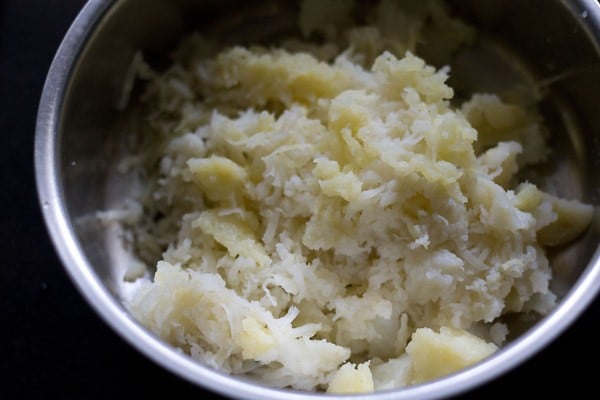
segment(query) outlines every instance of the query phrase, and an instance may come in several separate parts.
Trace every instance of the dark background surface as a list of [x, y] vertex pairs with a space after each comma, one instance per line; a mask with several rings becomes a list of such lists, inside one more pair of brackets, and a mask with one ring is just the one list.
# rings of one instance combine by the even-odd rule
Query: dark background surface
[[[33, 147], [36, 111], [44, 80], [54, 53], [72, 21], [85, 2], [81, 0], [0, 0], [0, 138], [1, 142], [0, 243], [3, 258], [0, 269], [0, 399], [34, 398], [91, 399], [123, 398], [125, 394], [152, 395], [163, 390], [174, 397], [219, 398], [180, 379], [145, 358], [126, 343], [97, 316], [77, 291], [63, 269], [50, 242], [39, 211], [33, 171]], [[496, 381], [468, 393], [460, 398], [509, 397], [556, 397], [557, 391], [566, 390], [572, 397], [599, 398], [598, 385], [600, 378], [600, 335], [596, 321], [600, 311], [600, 300], [596, 302], [563, 334], [541, 353]]]

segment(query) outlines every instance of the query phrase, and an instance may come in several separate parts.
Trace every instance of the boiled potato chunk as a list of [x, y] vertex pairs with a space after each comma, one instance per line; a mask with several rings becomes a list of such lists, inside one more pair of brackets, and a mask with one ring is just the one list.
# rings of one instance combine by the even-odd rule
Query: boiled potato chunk
[[515, 201], [515, 206], [521, 210], [527, 212], [531, 212], [539, 206], [543, 199], [543, 194], [535, 185], [528, 183], [520, 185]]
[[479, 162], [492, 171], [494, 175], [493, 181], [504, 188], [508, 187], [518, 170], [517, 157], [522, 151], [522, 146], [517, 142], [499, 142], [496, 146], [489, 149], [479, 157]]
[[553, 246], [567, 243], [573, 240], [583, 232], [587, 228], [591, 221], [593, 214], [593, 206], [588, 204], [584, 204], [576, 200], [571, 200], [563, 199], [544, 193], [544, 200], [550, 202], [552, 206], [552, 210], [556, 215], [556, 220], [543, 228], [538, 233], [538, 240], [542, 245]]
[[441, 377], [458, 371], [483, 359], [495, 352], [498, 348], [493, 344], [489, 343], [465, 331], [442, 327], [438, 333], [428, 328], [420, 328], [413, 333], [411, 341], [406, 348], [412, 362], [412, 377], [413, 385]]
[[192, 159], [187, 162], [188, 166], [192, 172], [209, 200], [215, 201], [224, 200], [243, 187], [244, 183], [247, 178], [247, 174], [244, 168], [227, 158], [213, 155], [212, 157], [197, 159]]
[[515, 206], [523, 211], [537, 214], [537, 219], [544, 222], [538, 226], [537, 236], [539, 243], [545, 246], [554, 246], [567, 243], [577, 238], [589, 225], [593, 215], [594, 209], [592, 205], [582, 203], [577, 200], [562, 199], [539, 190], [535, 185], [528, 183], [520, 185], [515, 200]]
[[242, 322], [242, 331], [235, 342], [243, 349], [242, 353], [243, 359], [254, 359], [261, 356], [274, 346], [275, 341], [273, 337], [266, 326], [260, 323], [255, 319], [247, 316]]
[[341, 366], [339, 370], [334, 375], [327, 390], [328, 393], [335, 393], [339, 394], [346, 393], [360, 393], [371, 392], [374, 390], [373, 379], [368, 362], [356, 366], [351, 363], [347, 363]]
[[321, 178], [319, 184], [324, 194], [333, 197], [338, 196], [348, 201], [356, 199], [360, 195], [362, 188], [362, 183], [353, 172], [348, 172], [346, 173], [340, 172], [339, 164], [334, 161], [322, 159], [315, 160], [316, 165], [313, 171], [316, 177]]
[[260, 266], [265, 266], [270, 265], [271, 259], [267, 254], [261, 243], [257, 240], [253, 231], [243, 219], [237, 215], [232, 214], [226, 215], [220, 215], [217, 210], [204, 211], [194, 222], [193, 226], [198, 227], [206, 234], [213, 237], [215, 241], [224, 246], [231, 257], [242, 256], [254, 260]]

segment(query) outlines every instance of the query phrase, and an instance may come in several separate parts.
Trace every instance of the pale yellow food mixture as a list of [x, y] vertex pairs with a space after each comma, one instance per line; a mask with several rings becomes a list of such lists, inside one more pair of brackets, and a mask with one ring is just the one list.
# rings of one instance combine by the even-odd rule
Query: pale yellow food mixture
[[[216, 53], [205, 39], [195, 35], [182, 44], [173, 67], [160, 75], [145, 67], [141, 73], [150, 81], [145, 97], [147, 135], [154, 135], [145, 157], [158, 165], [143, 201], [147, 218], [137, 224], [138, 251], [148, 259], [160, 256], [153, 282], [144, 283], [128, 305], [135, 316], [153, 332], [213, 368], [235, 374], [246, 374], [272, 386], [339, 393], [366, 392], [421, 383], [459, 370], [491, 355], [504, 340], [506, 327], [499, 318], [506, 313], [525, 312], [546, 313], [555, 306], [555, 295], [547, 288], [552, 273], [543, 247], [572, 240], [589, 224], [592, 208], [577, 201], [560, 200], [529, 183], [515, 182], [519, 169], [541, 162], [548, 152], [542, 122], [534, 108], [505, 102], [493, 94], [477, 94], [459, 108], [450, 105], [454, 90], [447, 85], [448, 69], [437, 70], [411, 52], [428, 15], [439, 21], [456, 45], [472, 40], [472, 29], [447, 16], [437, 2], [408, 17], [391, 1], [382, 1], [368, 26], [346, 28], [342, 34], [329, 27], [321, 33], [335, 44], [316, 46], [294, 41], [278, 47], [232, 47]], [[412, 23], [396, 33], [386, 21], [389, 14]], [[305, 15], [316, 2], [308, 2], [303, 11], [305, 34], [318, 30]]]

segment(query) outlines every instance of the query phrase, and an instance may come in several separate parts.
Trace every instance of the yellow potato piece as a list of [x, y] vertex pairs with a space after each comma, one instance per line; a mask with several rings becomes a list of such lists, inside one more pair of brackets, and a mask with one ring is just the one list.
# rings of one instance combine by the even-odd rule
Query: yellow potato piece
[[236, 344], [242, 347], [242, 357], [245, 359], [256, 359], [272, 348], [275, 342], [273, 337], [266, 326], [260, 323], [255, 318], [247, 317], [242, 320], [242, 330], [236, 339]]
[[516, 197], [515, 206], [521, 210], [526, 212], [530, 212], [539, 206], [542, 201], [542, 193], [535, 185], [527, 183], [522, 185]]
[[243, 219], [237, 215], [219, 215], [218, 210], [210, 210], [202, 213], [194, 222], [192, 227], [199, 227], [206, 234], [211, 236], [228, 250], [230, 257], [241, 256], [254, 260], [258, 265], [262, 267], [270, 265], [272, 260], [267, 254], [263, 246], [258, 241], [255, 236], [253, 231]]
[[341, 366], [339, 370], [334, 375], [328, 387], [327, 392], [341, 394], [373, 392], [374, 388], [372, 375], [369, 366], [370, 361], [356, 366], [351, 363], [347, 363]]
[[545, 201], [550, 201], [552, 205], [552, 210], [557, 216], [556, 220], [538, 231], [538, 240], [542, 245], [553, 246], [563, 244], [572, 241], [584, 231], [590, 223], [592, 218], [594, 209], [591, 205], [582, 203], [576, 200], [569, 200], [563, 199], [544, 193], [543, 196]]
[[513, 142], [499, 142], [496, 146], [489, 149], [479, 157], [480, 162], [491, 170], [495, 170], [495, 175], [493, 181], [504, 188], [509, 187], [512, 179], [518, 171], [517, 157], [522, 151], [522, 146], [517, 142], [511, 141]]
[[208, 198], [213, 201], [219, 201], [231, 197], [233, 193], [242, 189], [247, 178], [247, 173], [244, 168], [227, 158], [214, 155], [208, 158], [196, 159], [191, 159], [187, 162], [188, 166], [192, 172]]
[[420, 328], [413, 333], [411, 341], [406, 348], [412, 362], [412, 378], [413, 384], [421, 383], [456, 372], [485, 358], [495, 352], [497, 348], [494, 344], [489, 343], [465, 331], [442, 327], [438, 333], [428, 328]]
[[502, 141], [507, 141], [517, 139], [518, 137], [519, 128], [527, 124], [527, 116], [523, 110], [516, 105], [504, 103], [501, 99], [494, 95], [476, 94], [471, 99], [462, 106], [462, 112], [470, 123], [478, 132], [478, 140], [474, 145], [478, 151]]
[[352, 172], [341, 173], [339, 168], [339, 164], [334, 161], [321, 159], [316, 161], [316, 165], [313, 171], [316, 177], [321, 178], [319, 184], [324, 194], [333, 197], [338, 196], [348, 201], [355, 199], [359, 196], [362, 190], [362, 183], [356, 175]]
[[218, 73], [214, 82], [207, 82], [216, 86], [220, 90], [232, 88], [238, 88], [255, 104], [276, 100], [288, 105], [294, 102], [308, 103], [313, 102], [318, 98], [332, 98], [342, 91], [351, 86], [350, 75], [344, 70], [331, 68], [327, 63], [319, 61], [311, 55], [304, 53], [292, 53], [282, 50], [274, 50], [269, 53], [258, 54], [241, 47], [235, 47], [217, 56], [216, 69]]
[[538, 230], [537, 235], [539, 243], [545, 246], [554, 246], [567, 243], [577, 238], [589, 225], [593, 215], [594, 209], [591, 205], [582, 203], [577, 200], [562, 199], [541, 191], [534, 184], [522, 184], [520, 188], [515, 200], [515, 206], [523, 211], [530, 212], [535, 212], [542, 204], [551, 204], [552, 222], [545, 224]]

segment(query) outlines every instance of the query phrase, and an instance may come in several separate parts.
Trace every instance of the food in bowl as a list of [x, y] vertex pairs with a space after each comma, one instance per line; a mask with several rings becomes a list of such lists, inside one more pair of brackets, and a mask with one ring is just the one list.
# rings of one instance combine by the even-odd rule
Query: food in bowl
[[[334, 11], [319, 8], [319, 2], [306, 1], [300, 13], [300, 29], [305, 39], [280, 40], [276, 45], [231, 46], [225, 49], [198, 34], [186, 38], [174, 53], [173, 65], [159, 73], [138, 59], [134, 67], [147, 84], [135, 121], [136, 132], [143, 142], [134, 156], [124, 161], [123, 167], [141, 170], [145, 186], [137, 201], [137, 218], [124, 222], [133, 235], [138, 257], [156, 268], [153, 279], [142, 283], [127, 304], [134, 316], [155, 334], [217, 370], [250, 376], [272, 386], [340, 393], [365, 392], [417, 384], [458, 371], [494, 353], [505, 341], [509, 330], [503, 317], [516, 313], [548, 314], [557, 299], [549, 288], [552, 272], [545, 248], [572, 241], [589, 225], [593, 208], [574, 199], [561, 199], [522, 179], [520, 173], [544, 162], [548, 154], [547, 133], [533, 97], [506, 93], [476, 93], [464, 102], [455, 100], [447, 68], [436, 69], [417, 55], [419, 40], [430, 42], [436, 51], [424, 50], [439, 62], [475, 37], [474, 29], [450, 16], [440, 2], [416, 3], [401, 9], [395, 1], [381, 1], [360, 25], [352, 24], [353, 3], [339, 1]], [[137, 279], [144, 270], [132, 268], [126, 279]]]

